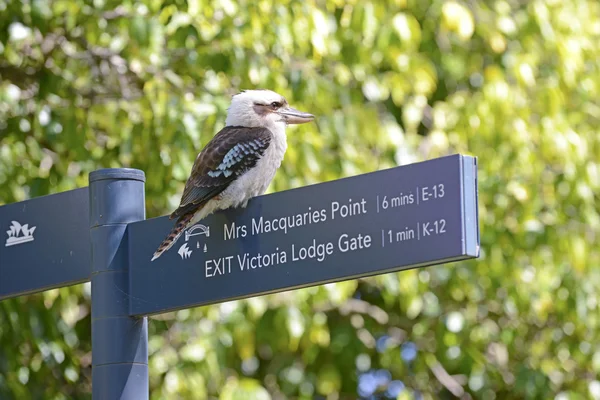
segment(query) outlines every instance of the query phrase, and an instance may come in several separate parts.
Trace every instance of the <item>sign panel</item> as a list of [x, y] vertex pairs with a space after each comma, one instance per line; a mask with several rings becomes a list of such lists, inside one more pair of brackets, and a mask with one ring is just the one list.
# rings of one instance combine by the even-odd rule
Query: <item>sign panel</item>
[[88, 187], [32, 199], [0, 207], [0, 299], [11, 297], [84, 282], [90, 279], [91, 267], [89, 225], [89, 206]]
[[129, 288], [119, 288], [121, 292], [129, 292], [131, 315], [152, 314], [314, 285], [476, 257], [479, 253], [476, 159], [468, 156], [454, 155], [424, 162], [259, 197], [250, 201], [246, 209], [234, 209], [214, 214], [187, 230], [170, 250], [151, 263], [152, 254], [174, 224], [166, 217], [132, 223], [128, 226], [130, 261]]

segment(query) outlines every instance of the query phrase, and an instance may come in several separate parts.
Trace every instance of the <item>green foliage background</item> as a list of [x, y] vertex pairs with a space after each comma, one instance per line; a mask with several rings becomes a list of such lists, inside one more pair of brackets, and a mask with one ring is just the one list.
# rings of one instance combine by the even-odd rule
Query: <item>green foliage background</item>
[[[318, 115], [317, 123], [288, 129], [289, 149], [270, 191], [278, 191], [458, 152], [479, 156], [481, 260], [391, 274], [161, 315], [150, 320], [151, 399], [352, 399], [361, 395], [383, 398], [579, 399], [600, 397], [600, 160], [600, 4], [595, 0], [472, 0], [266, 1], [147, 0], [142, 2], [102, 0], [0, 0], [0, 202], [5, 203], [86, 186], [88, 172], [101, 167], [132, 166], [146, 171], [148, 217], [163, 215], [175, 207], [196, 154], [223, 125], [230, 95], [244, 88], [270, 88], [286, 96], [291, 104]], [[90, 285], [81, 285], [0, 302], [0, 399], [90, 399]]]

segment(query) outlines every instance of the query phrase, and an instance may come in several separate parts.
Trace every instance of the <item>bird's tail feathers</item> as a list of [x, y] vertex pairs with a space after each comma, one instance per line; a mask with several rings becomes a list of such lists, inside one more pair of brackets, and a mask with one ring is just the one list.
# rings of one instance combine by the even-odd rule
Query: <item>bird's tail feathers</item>
[[171, 248], [185, 230], [188, 224], [194, 216], [194, 213], [189, 213], [189, 214], [181, 216], [177, 221], [175, 225], [167, 237], [163, 241], [153, 255], [151, 261], [153, 261], [161, 256], [165, 252]]

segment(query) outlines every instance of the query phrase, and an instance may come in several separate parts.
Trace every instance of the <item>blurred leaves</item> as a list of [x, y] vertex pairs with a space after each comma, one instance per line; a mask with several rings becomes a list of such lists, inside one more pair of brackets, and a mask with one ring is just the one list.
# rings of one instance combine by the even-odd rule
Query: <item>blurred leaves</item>
[[[290, 129], [287, 156], [270, 189], [276, 191], [459, 152], [478, 156], [482, 257], [479, 261], [437, 266], [155, 316], [150, 322], [150, 386], [152, 399], [400, 398], [600, 398], [599, 304], [600, 282], [600, 132], [600, 4], [594, 0], [362, 1], [263, 1], [153, 0], [144, 1], [0, 0], [0, 200], [3, 204], [87, 185], [87, 174], [96, 168], [130, 166], [146, 171], [148, 217], [163, 215], [175, 207], [196, 154], [223, 125], [230, 95], [244, 88], [266, 87], [284, 94], [293, 105], [318, 115], [316, 123]], [[89, 284], [0, 302], [0, 397], [10, 399], [90, 399], [91, 361]]]

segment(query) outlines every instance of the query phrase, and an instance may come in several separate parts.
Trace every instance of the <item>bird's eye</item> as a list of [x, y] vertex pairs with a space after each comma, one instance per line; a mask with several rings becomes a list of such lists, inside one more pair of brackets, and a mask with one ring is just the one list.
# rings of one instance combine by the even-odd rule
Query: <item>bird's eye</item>
[[279, 102], [272, 102], [271, 105], [273, 108], [277, 108], [281, 107], [281, 103]]

